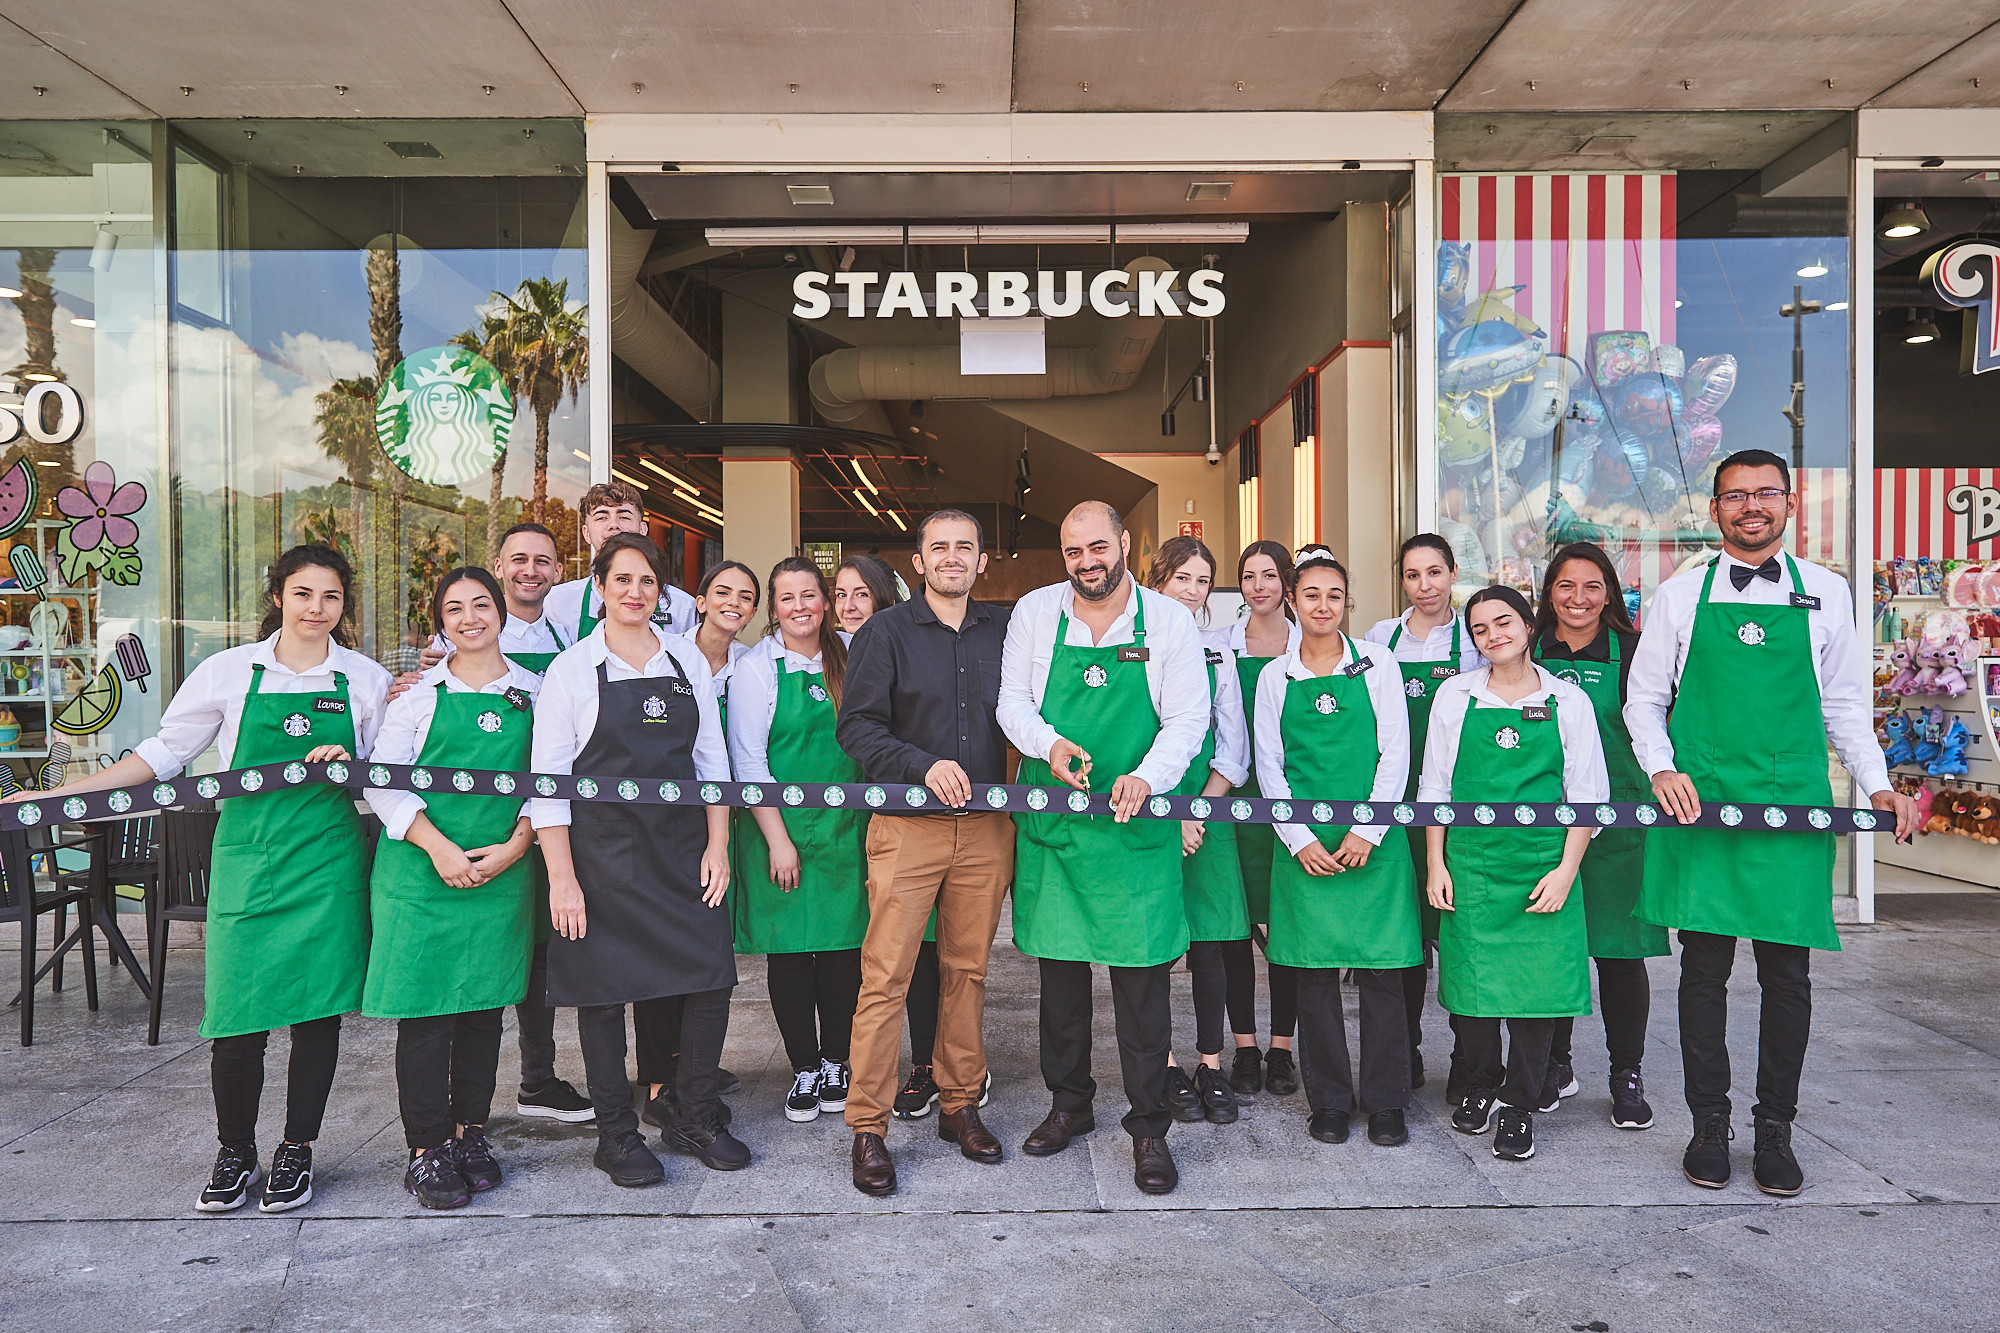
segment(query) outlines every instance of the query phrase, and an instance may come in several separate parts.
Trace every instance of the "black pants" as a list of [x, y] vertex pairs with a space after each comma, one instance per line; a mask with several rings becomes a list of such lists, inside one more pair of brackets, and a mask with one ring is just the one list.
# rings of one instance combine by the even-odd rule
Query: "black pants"
[[[1251, 940], [1220, 942], [1227, 983], [1227, 1010], [1232, 1033], [1253, 1037], [1257, 1030], [1255, 1007], [1256, 975], [1256, 955]], [[1295, 1035], [1297, 1008], [1297, 984], [1296, 969], [1273, 963], [1267, 963], [1271, 998], [1271, 1036], [1289, 1038]]]
[[1422, 1042], [1422, 1020], [1429, 973], [1428, 963], [1400, 970], [1404, 998], [1408, 1044], [1413, 1053], [1420, 1049]]
[[932, 1066], [940, 1012], [941, 978], [937, 943], [933, 940], [921, 942], [906, 997], [906, 1010], [910, 1036], [911, 1062], [913, 1066]]
[[636, 1002], [631, 1006], [638, 1082], [648, 1085], [664, 1085], [674, 1081], [684, 1014], [684, 996], [675, 995]]
[[555, 1012], [546, 1001], [547, 940], [533, 946], [526, 996], [515, 1008], [520, 1059], [520, 1083], [523, 1088], [535, 1088], [554, 1080], [556, 1051], [554, 1032]]
[[[1539, 1107], [1547, 1076], [1550, 1046], [1556, 1018], [1506, 1018], [1457, 1016], [1455, 1029], [1462, 1051], [1469, 1088], [1499, 1089], [1500, 1100], [1508, 1106], [1531, 1111]], [[1501, 1025], [1505, 1021], [1510, 1041], [1503, 1067]]]
[[[1678, 933], [1683, 950], [1679, 1010], [1687, 1102], [1695, 1118], [1731, 1111], [1731, 1075], [1727, 1046], [1727, 983], [1735, 962], [1736, 938], [1683, 930]], [[1757, 1101], [1752, 1116], [1790, 1122], [1796, 1117], [1799, 1085], [1810, 1031], [1812, 999], [1807, 947], [1752, 941], [1761, 992]]]
[[[1408, 1100], [1410, 1069], [1402, 969], [1354, 969], [1360, 1028], [1360, 1068], [1359, 1103], [1371, 1112], [1405, 1108]], [[1357, 1091], [1348, 1049], [1338, 969], [1299, 969], [1299, 1063], [1310, 1109], [1355, 1112]]]
[[849, 1061], [853, 1020], [861, 985], [861, 953], [858, 948], [849, 950], [774, 954], [768, 956], [768, 987], [772, 1008], [787, 1054], [795, 1071], [817, 1070], [823, 1061], [842, 1065]]
[[[579, 1007], [579, 1030], [589, 1091], [601, 1140], [612, 1140], [639, 1127], [626, 1065], [625, 1005]], [[675, 1063], [674, 1080], [679, 1105], [696, 1123], [707, 1123], [716, 1116], [717, 1070], [726, 1035], [732, 987], [677, 996], [681, 1015], [679, 1057]]]
[[[1122, 1121], [1133, 1138], [1163, 1138], [1173, 1120], [1164, 1102], [1167, 1053], [1171, 1043], [1171, 962], [1149, 967], [1109, 968], [1122, 1077], [1131, 1109]], [[1041, 959], [1040, 1042], [1042, 1072], [1056, 1110], [1075, 1114], [1091, 1111], [1096, 1085], [1091, 1075], [1092, 969], [1087, 962]]]
[[[292, 1026], [284, 1138], [287, 1142], [310, 1143], [318, 1138], [338, 1059], [340, 1016], [335, 1015]], [[246, 1146], [254, 1143], [264, 1074], [264, 1060], [269, 1032], [260, 1032], [215, 1039], [211, 1048], [211, 1078], [219, 1141], [226, 1146]]]
[[1191, 976], [1196, 1023], [1196, 1049], [1200, 1056], [1218, 1055], [1222, 1051], [1228, 982], [1224, 953], [1226, 941], [1194, 941], [1186, 957]]
[[[1611, 1069], [1641, 1069], [1650, 1010], [1650, 989], [1645, 959], [1603, 958], [1595, 959], [1599, 983], [1599, 1007], [1604, 1025]], [[1549, 1061], [1554, 1065], [1572, 1065], [1573, 1018], [1561, 1018], [1557, 1020]]]
[[398, 1020], [395, 1058], [400, 1108], [408, 1146], [419, 1151], [435, 1147], [452, 1137], [455, 1125], [484, 1125], [489, 1115], [497, 1081], [503, 1010], [497, 1009]]

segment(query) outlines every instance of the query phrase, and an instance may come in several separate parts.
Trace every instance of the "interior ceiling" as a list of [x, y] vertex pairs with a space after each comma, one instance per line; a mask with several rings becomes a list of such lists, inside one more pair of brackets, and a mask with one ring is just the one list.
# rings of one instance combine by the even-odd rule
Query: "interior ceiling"
[[1845, 0], [1837, 6], [1779, 6], [1760, 0], [1467, 0], [1431, 6], [1376, 0], [1125, 0], [908, 0], [891, 7], [868, 0], [678, 0], [672, 5], [611, 6], [599, 0], [343, 0], [342, 4], [0, 0], [0, 118], [267, 117], [569, 117], [620, 112], [843, 113], [1257, 110], [1642, 111], [2000, 106], [2000, 0], [1926, 6], [1903, 0]]

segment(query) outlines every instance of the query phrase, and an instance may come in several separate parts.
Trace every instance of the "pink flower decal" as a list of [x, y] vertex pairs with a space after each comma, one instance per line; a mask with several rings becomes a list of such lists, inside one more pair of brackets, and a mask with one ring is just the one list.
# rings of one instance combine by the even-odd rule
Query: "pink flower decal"
[[112, 466], [100, 461], [91, 463], [85, 472], [83, 488], [65, 487], [56, 496], [56, 505], [60, 512], [74, 520], [70, 533], [71, 544], [79, 551], [94, 550], [105, 543], [117, 548], [132, 547], [138, 539], [139, 527], [128, 516], [138, 511], [146, 501], [145, 488], [138, 483], [117, 484]]

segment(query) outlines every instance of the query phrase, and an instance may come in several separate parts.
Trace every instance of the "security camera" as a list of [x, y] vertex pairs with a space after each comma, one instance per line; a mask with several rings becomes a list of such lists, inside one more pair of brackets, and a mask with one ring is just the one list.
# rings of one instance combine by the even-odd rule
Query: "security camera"
[[1205, 455], [1205, 461], [1212, 466], [1219, 466], [1223, 461], [1222, 454], [1212, 442]]

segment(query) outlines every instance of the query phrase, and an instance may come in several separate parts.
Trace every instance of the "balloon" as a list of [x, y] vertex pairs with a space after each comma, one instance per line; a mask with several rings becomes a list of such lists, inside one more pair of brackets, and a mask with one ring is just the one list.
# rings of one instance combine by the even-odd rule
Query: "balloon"
[[1571, 387], [1581, 376], [1580, 367], [1566, 356], [1546, 357], [1533, 371], [1529, 378], [1510, 387], [1496, 405], [1503, 433], [1536, 440], [1552, 432], [1568, 407]]
[[1682, 399], [1678, 383], [1657, 373], [1648, 372], [1635, 375], [1627, 381], [1613, 420], [1621, 435], [1660, 436], [1670, 435], [1682, 408]]
[[1723, 432], [1721, 423], [1711, 416], [1699, 414], [1691, 406], [1683, 420], [1683, 462], [1687, 468], [1697, 468], [1714, 455], [1720, 446]]
[[1716, 416], [1733, 391], [1737, 380], [1737, 362], [1731, 354], [1718, 354], [1703, 357], [1695, 361], [1682, 381], [1688, 413]]
[[1592, 376], [1600, 391], [1630, 376], [1653, 368], [1649, 335], [1642, 330], [1618, 330], [1595, 333], [1590, 338], [1590, 360]]
[[1442, 399], [1439, 404], [1438, 444], [1440, 460], [1449, 467], [1465, 467], [1483, 459], [1492, 444], [1492, 410], [1491, 401], [1475, 393], [1456, 400]]
[[1463, 242], [1443, 242], [1438, 245], [1437, 264], [1438, 310], [1441, 326], [1455, 328], [1462, 320], [1465, 290], [1469, 278], [1470, 262], [1470, 245]]
[[1440, 391], [1450, 397], [1492, 388], [1527, 374], [1543, 359], [1542, 339], [1527, 334], [1508, 321], [1493, 319], [1471, 324], [1448, 335], [1441, 350]]
[[1654, 370], [1677, 381], [1682, 378], [1686, 367], [1685, 352], [1677, 346], [1662, 344], [1654, 350]]

